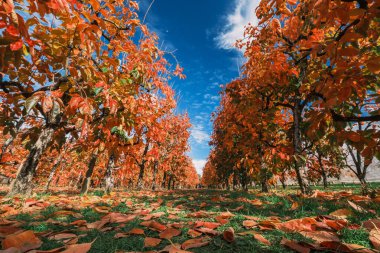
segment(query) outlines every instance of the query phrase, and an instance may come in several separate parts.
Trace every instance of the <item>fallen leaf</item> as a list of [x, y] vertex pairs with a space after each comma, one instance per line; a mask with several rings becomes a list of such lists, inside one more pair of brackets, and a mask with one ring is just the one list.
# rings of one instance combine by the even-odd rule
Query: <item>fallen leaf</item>
[[171, 228], [169, 228], [165, 230], [159, 234], [159, 237], [163, 239], [171, 239], [173, 237], [177, 236], [181, 234], [181, 231], [177, 229]]
[[236, 208], [232, 209], [229, 210], [236, 212], [236, 211], [240, 211], [240, 210], [244, 209], [244, 205], [242, 205]]
[[298, 209], [299, 205], [299, 203], [297, 202], [293, 202], [291, 207], [290, 210], [294, 210]]
[[322, 247], [326, 247], [325, 248], [334, 250], [338, 252], [346, 252], [365, 253], [373, 253], [373, 251], [362, 246], [357, 244], [348, 244], [340, 242], [323, 242], [319, 245]]
[[185, 250], [183, 250], [181, 249], [181, 245], [177, 244], [170, 244], [160, 251], [158, 252], [161, 253], [193, 253]]
[[327, 241], [334, 241], [339, 242], [340, 240], [336, 233], [324, 231], [301, 231], [299, 233], [306, 237], [311, 239], [320, 244], [321, 243]]
[[190, 239], [181, 244], [182, 249], [186, 250], [192, 248], [197, 248], [205, 246], [209, 244], [209, 239], [206, 237], [202, 237], [200, 238]]
[[202, 235], [202, 233], [194, 230], [193, 229], [189, 229], [188, 231], [188, 235], [189, 235], [193, 238], [197, 237], [201, 235]]
[[6, 249], [14, 247], [14, 248], [18, 248], [21, 252], [25, 252], [30, 250], [39, 248], [42, 244], [42, 241], [38, 238], [37, 238], [33, 232], [29, 230], [16, 234], [9, 235], [2, 241], [2, 245], [3, 249]]
[[380, 229], [380, 219], [369, 219], [371, 220], [364, 221], [362, 225], [363, 225], [363, 227], [367, 229], [369, 231], [370, 231], [375, 228]]
[[214, 229], [220, 226], [222, 224], [214, 222], [213, 222], [197, 221], [194, 225], [195, 228], [200, 227], [205, 227], [210, 229]]
[[160, 245], [161, 239], [149, 237], [146, 237], [144, 240], [144, 247], [154, 247], [158, 245], [159, 243]]
[[347, 209], [339, 209], [331, 213], [330, 214], [330, 215], [341, 218], [347, 218], [349, 216], [353, 215], [353, 212], [351, 210]]
[[78, 226], [82, 226], [86, 224], [88, 222], [85, 220], [78, 220], [71, 222], [70, 225]]
[[297, 242], [289, 240], [285, 238], [283, 238], [280, 243], [280, 244], [285, 246], [297, 252], [302, 253], [308, 253], [310, 252], [310, 248], [303, 246]]
[[262, 243], [266, 245], [271, 246], [271, 242], [268, 240], [262, 235], [257, 233], [254, 233], [253, 236], [255, 239]]
[[89, 243], [87, 243], [77, 244], [69, 245], [65, 251], [62, 251], [62, 253], [84, 253], [88, 252], [91, 248], [93, 242]]
[[290, 232], [307, 231], [311, 231], [315, 230], [317, 222], [314, 218], [303, 218], [301, 219], [295, 219], [285, 222], [277, 224], [276, 227], [278, 229], [285, 232]]
[[52, 240], [62, 240], [69, 239], [77, 237], [77, 235], [72, 233], [60, 233], [53, 235], [49, 236], [49, 239]]
[[257, 225], [258, 223], [252, 220], [244, 220], [243, 222], [243, 226], [247, 229], [251, 228]]
[[13, 247], [3, 250], [0, 250], [0, 253], [21, 253], [21, 250], [17, 248]]
[[230, 243], [232, 243], [235, 239], [235, 233], [233, 228], [231, 227], [227, 228], [223, 233], [223, 239]]
[[374, 247], [375, 249], [380, 250], [380, 230], [378, 229], [374, 229], [372, 230], [371, 230], [369, 235], [369, 239]]
[[224, 218], [220, 216], [216, 216], [218, 217], [215, 217], [215, 220], [222, 225], [226, 224], [230, 221], [229, 220]]
[[134, 228], [132, 229], [127, 232], [126, 233], [126, 234], [133, 235], [144, 235], [144, 230], [139, 228]]
[[202, 228], [204, 227], [195, 229], [196, 231], [206, 234], [206, 235], [215, 236], [219, 234], [219, 232], [212, 229], [206, 228]]
[[348, 200], [348, 204], [355, 210], [360, 213], [367, 213], [369, 212], [362, 207]]
[[145, 226], [157, 231], [163, 231], [167, 229], [167, 226], [164, 225], [156, 221], [147, 221], [140, 223], [140, 225]]
[[228, 219], [235, 216], [235, 215], [228, 211], [227, 212], [223, 212], [218, 216], [224, 219]]

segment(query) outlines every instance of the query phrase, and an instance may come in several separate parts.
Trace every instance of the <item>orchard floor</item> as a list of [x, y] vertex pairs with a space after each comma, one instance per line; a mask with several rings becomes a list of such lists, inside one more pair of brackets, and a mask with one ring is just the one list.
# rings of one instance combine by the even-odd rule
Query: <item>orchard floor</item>
[[[249, 193], [213, 190], [199, 190], [151, 191], [131, 192], [117, 191], [108, 196], [97, 190], [92, 192], [87, 196], [81, 196], [74, 192], [58, 191], [53, 194], [36, 193], [34, 197], [26, 199], [21, 197], [9, 198], [2, 192], [0, 198], [0, 239], [4, 248], [13, 246], [17, 248], [25, 247], [20, 251], [3, 251], [7, 252], [25, 252], [25, 249], [38, 249], [34, 252], [128, 252], [267, 252], [332, 252], [379, 252], [374, 249], [380, 246], [380, 190], [375, 200], [360, 196], [346, 188], [324, 192], [317, 190], [313, 196], [301, 197], [294, 191], [278, 192], [263, 194], [251, 189]], [[234, 230], [233, 237], [230, 228]], [[379, 232], [375, 232], [378, 225]]]

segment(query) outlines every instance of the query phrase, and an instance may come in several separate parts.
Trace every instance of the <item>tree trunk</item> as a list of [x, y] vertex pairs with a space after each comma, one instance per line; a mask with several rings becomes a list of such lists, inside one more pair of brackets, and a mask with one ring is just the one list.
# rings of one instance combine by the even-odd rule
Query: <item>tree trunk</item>
[[230, 189], [229, 180], [230, 179], [226, 178], [225, 183], [226, 190], [229, 191]]
[[233, 190], [237, 190], [237, 175], [235, 171], [233, 174]]
[[243, 168], [242, 169], [241, 182], [243, 190], [247, 192], [248, 190], [248, 183], [249, 185], [248, 174], [247, 170], [245, 167]]
[[270, 192], [269, 191], [268, 183], [267, 172], [265, 168], [261, 168], [260, 173], [261, 192], [268, 193], [266, 192]]
[[97, 149], [91, 156], [86, 174], [82, 184], [81, 190], [81, 194], [87, 195], [85, 194], [87, 194], [91, 184], [91, 179], [94, 169], [97, 159], [98, 153]]
[[56, 172], [56, 171], [58, 168], [63, 158], [64, 151], [63, 153], [62, 151], [56, 160], [50, 173], [46, 184], [45, 187], [45, 191], [46, 193], [49, 189], [51, 183]]
[[12, 182], [9, 193], [9, 195], [22, 194], [30, 195], [32, 191], [33, 187], [32, 182], [41, 156], [51, 141], [54, 133], [54, 128], [49, 127], [42, 130], [36, 142], [32, 147], [26, 159], [20, 166], [17, 172], [16, 178]]
[[115, 162], [114, 160], [114, 156], [112, 153], [109, 158], [109, 159], [106, 170], [105, 179], [105, 190], [106, 194], [110, 194], [114, 186], [114, 184], [113, 171]]
[[287, 186], [286, 187], [285, 180], [280, 180], [281, 184], [283, 189], [285, 190]]
[[165, 189], [166, 185], [167, 176], [167, 172], [165, 171], [163, 176], [163, 180], [161, 186], [162, 189]]
[[306, 194], [310, 192], [310, 189], [308, 185], [304, 181], [301, 174], [302, 162], [300, 161], [302, 153], [301, 131], [300, 128], [301, 118], [300, 101], [301, 100], [297, 99], [296, 100], [293, 112], [293, 116], [294, 120], [293, 125], [294, 131], [293, 142], [295, 159], [294, 162], [294, 168], [296, 172], [297, 179], [301, 192], [301, 193]]
[[172, 184], [172, 188], [170, 189], [174, 190], [175, 188], [175, 180], [173, 178]]
[[170, 175], [169, 178], [168, 185], [167, 189], [170, 190], [171, 188], [172, 179], [172, 175]]
[[363, 195], [367, 195], [369, 192], [367, 181], [366, 182], [365, 175], [362, 173], [359, 175], [358, 176], [361, 186], [362, 192]]
[[156, 177], [158, 169], [158, 161], [155, 161], [154, 163], [153, 174], [152, 185], [152, 189], [153, 191], [156, 190]]
[[137, 185], [137, 189], [140, 190], [143, 188], [143, 182], [145, 167], [145, 162], [144, 160], [140, 166], [139, 166], [140, 168], [138, 180]]

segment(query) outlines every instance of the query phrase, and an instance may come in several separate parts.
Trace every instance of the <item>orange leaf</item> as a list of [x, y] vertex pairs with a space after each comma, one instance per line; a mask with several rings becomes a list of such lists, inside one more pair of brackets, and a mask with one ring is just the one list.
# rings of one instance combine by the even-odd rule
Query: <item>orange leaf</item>
[[289, 240], [285, 238], [284, 237], [281, 241], [281, 245], [283, 245], [297, 252], [302, 253], [308, 253], [310, 252], [310, 248], [305, 247], [301, 245], [297, 242]]
[[91, 248], [93, 242], [89, 243], [77, 244], [69, 245], [68, 248], [64, 251], [61, 252], [63, 253], [87, 253]]
[[339, 242], [340, 240], [336, 233], [324, 231], [301, 231], [300, 234], [315, 241], [319, 243], [327, 241], [335, 241]]
[[149, 237], [146, 237], [144, 240], [144, 247], [154, 247], [158, 245], [159, 243], [160, 245], [161, 239]]
[[375, 249], [380, 250], [380, 230], [378, 229], [375, 229], [371, 230], [371, 231], [369, 235], [369, 239], [374, 247]]
[[257, 225], [258, 223], [252, 220], [244, 220], [243, 222], [243, 226], [246, 228], [251, 228]]
[[332, 216], [335, 216], [341, 218], [347, 218], [347, 217], [352, 215], [353, 214], [351, 210], [347, 209], [339, 209], [329, 214]]
[[128, 233], [126, 234], [138, 235], [142, 235], [144, 234], [144, 230], [139, 228], [134, 228], [129, 231], [125, 233]]
[[202, 238], [190, 239], [188, 240], [183, 243], [182, 244], [182, 249], [186, 250], [191, 248], [195, 248], [202, 247], [209, 244], [209, 239], [206, 237], [200, 237]]
[[188, 231], [188, 235], [189, 235], [193, 238], [200, 236], [202, 233], [199, 232], [192, 229], [189, 229]]
[[308, 231], [310, 231], [315, 230], [315, 226], [317, 222], [314, 218], [304, 218], [302, 219], [296, 219], [281, 223], [276, 225], [278, 229], [283, 231], [286, 232]]
[[177, 236], [181, 234], [181, 231], [177, 229], [171, 228], [169, 228], [165, 230], [159, 234], [159, 237], [163, 239], [171, 239], [173, 237]]
[[253, 236], [255, 239], [264, 244], [270, 246], [271, 244], [271, 242], [266, 239], [263, 235], [256, 233], [254, 233]]
[[224, 240], [225, 240], [230, 243], [232, 243], [235, 239], [235, 233], [233, 228], [231, 227], [227, 228], [223, 233], [223, 236]]
[[27, 231], [17, 234], [13, 234], [8, 236], [2, 241], [2, 245], [3, 249], [7, 249], [13, 247], [18, 248], [21, 252], [25, 252], [34, 249], [38, 248], [42, 245], [42, 241], [38, 238], [37, 238], [33, 232], [34, 231]]

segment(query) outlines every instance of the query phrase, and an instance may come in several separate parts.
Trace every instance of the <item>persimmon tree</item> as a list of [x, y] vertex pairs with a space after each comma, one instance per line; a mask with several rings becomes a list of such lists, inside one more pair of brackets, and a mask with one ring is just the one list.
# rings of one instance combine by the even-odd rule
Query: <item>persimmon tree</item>
[[[48, 163], [52, 166], [50, 170], [42, 165], [42, 173], [49, 172], [47, 188], [59, 168], [64, 168], [69, 161], [74, 167], [70, 168], [70, 181], [82, 181], [82, 192], [87, 192], [92, 177], [105, 181], [107, 192], [112, 188], [114, 170], [120, 159], [125, 159], [131, 147], [144, 142], [143, 133], [138, 130], [155, 122], [158, 128], [159, 118], [170, 112], [175, 106], [174, 93], [168, 84], [169, 77], [173, 74], [183, 77], [179, 66], [171, 72], [162, 52], [157, 47], [157, 36], [149, 31], [140, 21], [137, 14], [138, 4], [133, 1], [119, 1], [107, 2], [94, 0], [84, 1], [43, 1], [33, 0], [22, 2], [8, 0], [1, 3], [0, 21], [2, 30], [0, 57], [1, 78], [0, 82], [1, 108], [2, 115], [0, 125], [4, 136], [8, 136], [9, 140], [2, 142], [2, 162], [9, 146], [19, 146], [18, 138], [22, 136], [23, 143], [29, 152], [26, 158], [20, 165], [15, 179], [12, 183], [10, 194], [30, 193], [35, 179], [36, 171], [44, 155], [52, 156]], [[74, 165], [84, 158], [89, 160], [86, 172]], [[76, 153], [75, 159], [64, 159], [66, 153]], [[69, 137], [75, 149], [68, 148], [66, 142]], [[100, 156], [103, 161], [96, 162]]]
[[[310, 0], [301, 2], [280, 0], [262, 0], [256, 11], [259, 22], [257, 26], [248, 25], [245, 32], [245, 39], [238, 42], [238, 47], [243, 50], [246, 59], [240, 79], [243, 84], [234, 91], [243, 98], [235, 103], [246, 106], [249, 100], [265, 97], [265, 101], [258, 101], [256, 107], [266, 108], [260, 112], [267, 116], [257, 118], [268, 124], [274, 124], [286, 134], [272, 143], [265, 142], [257, 145], [263, 150], [269, 150], [283, 158], [292, 160], [292, 166], [302, 193], [310, 192], [305, 174], [310, 171], [307, 154], [318, 140], [325, 138], [336, 139], [341, 147], [345, 141], [355, 142], [359, 147], [360, 153], [369, 161], [379, 153], [378, 131], [374, 130], [365, 135], [362, 131], [347, 131], [347, 125], [359, 122], [375, 122], [380, 121], [378, 83], [380, 64], [377, 47], [379, 31], [379, 27], [377, 18], [379, 3], [373, 0], [347, 1], [338, 1]], [[251, 115], [235, 111], [246, 121], [252, 116], [257, 117], [254, 107], [250, 107]], [[275, 156], [269, 156], [267, 162], [271, 167], [275, 166]], [[265, 128], [263, 132], [274, 133]], [[228, 107], [237, 107], [232, 102]], [[214, 128], [214, 132], [219, 131], [219, 126]], [[251, 141], [258, 139], [251, 135]], [[317, 164], [313, 164], [312, 169], [316, 168]], [[227, 85], [226, 92], [230, 92]]]

